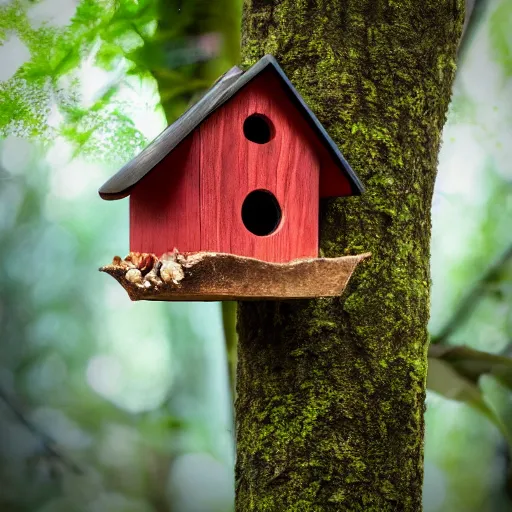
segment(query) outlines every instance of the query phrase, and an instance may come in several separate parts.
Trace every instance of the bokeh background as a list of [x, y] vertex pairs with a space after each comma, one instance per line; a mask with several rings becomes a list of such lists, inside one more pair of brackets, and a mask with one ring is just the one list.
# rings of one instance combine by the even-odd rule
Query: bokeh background
[[[73, 512], [232, 512], [234, 452], [232, 398], [226, 345], [232, 347], [232, 308], [223, 312], [219, 303], [131, 303], [119, 284], [96, 269], [128, 251], [128, 201], [104, 202], [97, 195], [98, 186], [140, 151], [239, 58], [241, 0], [40, 0], [0, 0], [0, 511]], [[479, 0], [460, 53], [454, 94], [443, 139], [433, 209], [431, 337], [442, 352], [432, 353], [427, 408], [424, 502], [426, 512], [493, 512], [512, 510], [510, 455], [512, 435], [512, 395], [506, 373], [507, 359], [512, 353], [512, 2], [508, 0]], [[466, 347], [453, 359], [437, 357], [454, 346]]]

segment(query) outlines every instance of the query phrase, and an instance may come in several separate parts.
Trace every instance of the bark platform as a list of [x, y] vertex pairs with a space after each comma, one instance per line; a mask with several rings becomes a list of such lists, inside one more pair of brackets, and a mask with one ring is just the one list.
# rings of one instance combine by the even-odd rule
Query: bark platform
[[153, 254], [131, 253], [123, 260], [119, 257], [115, 257], [112, 263], [99, 269], [115, 278], [127, 292], [131, 300], [180, 301], [264, 300], [293, 299], [337, 296], [341, 295], [357, 265], [363, 260], [369, 257], [371, 253], [333, 258], [316, 258], [295, 260], [288, 263], [271, 263], [252, 258], [223, 253], [203, 252], [183, 254], [176, 251], [164, 255], [160, 260]]

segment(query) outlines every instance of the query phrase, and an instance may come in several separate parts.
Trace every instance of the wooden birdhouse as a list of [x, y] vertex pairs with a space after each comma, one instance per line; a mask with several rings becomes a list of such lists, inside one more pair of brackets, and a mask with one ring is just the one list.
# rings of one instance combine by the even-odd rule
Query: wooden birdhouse
[[130, 196], [130, 254], [125, 260], [115, 259], [112, 265], [102, 268], [121, 282], [132, 299], [175, 300], [207, 300], [325, 296], [340, 294], [356, 265], [365, 255], [336, 258], [319, 258], [319, 202], [320, 198], [357, 195], [363, 191], [361, 183], [333, 141], [293, 86], [273, 57], [267, 55], [245, 72], [235, 67], [222, 76], [200, 100], [164, 131], [142, 152], [103, 185], [99, 191], [102, 199], [115, 200]]

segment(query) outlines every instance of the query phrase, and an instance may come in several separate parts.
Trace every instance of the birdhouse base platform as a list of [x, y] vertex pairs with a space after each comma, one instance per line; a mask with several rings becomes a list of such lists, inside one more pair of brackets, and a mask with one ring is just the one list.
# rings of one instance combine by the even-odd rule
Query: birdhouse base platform
[[371, 253], [333, 258], [312, 258], [295, 260], [288, 263], [271, 263], [252, 258], [223, 253], [206, 252], [190, 253], [180, 253], [176, 251], [158, 258], [153, 254], [131, 253], [123, 260], [119, 257], [115, 257], [112, 263], [99, 269], [115, 278], [127, 292], [131, 300], [179, 301], [267, 300], [294, 299], [337, 296], [341, 295], [357, 265], [363, 260], [369, 257]]

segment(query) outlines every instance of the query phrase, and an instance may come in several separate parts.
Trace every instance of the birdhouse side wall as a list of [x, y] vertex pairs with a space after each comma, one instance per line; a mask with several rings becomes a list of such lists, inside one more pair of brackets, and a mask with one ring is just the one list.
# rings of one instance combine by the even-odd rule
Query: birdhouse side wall
[[[318, 153], [314, 148], [315, 136], [307, 123], [292, 103], [277, 76], [272, 71], [266, 71], [256, 78], [200, 125], [199, 130], [201, 152], [200, 161], [200, 180], [201, 246], [203, 250], [236, 254], [253, 257], [270, 262], [285, 262], [299, 258], [318, 256], [319, 190], [320, 163]], [[258, 236], [248, 230], [242, 217], [242, 208], [247, 195], [258, 190], [268, 191], [275, 196], [281, 209], [281, 222], [275, 231], [267, 236]], [[244, 132], [244, 124], [248, 118], [255, 114], [262, 116], [270, 126], [271, 140], [261, 144], [249, 140]]]
[[[176, 248], [182, 252], [212, 251], [229, 253], [252, 257], [271, 262], [285, 262], [299, 258], [318, 256], [319, 195], [341, 195], [349, 190], [348, 183], [339, 170], [333, 167], [326, 150], [319, 145], [317, 136], [292, 102], [278, 77], [271, 71], [265, 71], [211, 115], [184, 140], [134, 187], [130, 196], [130, 251], [151, 252], [159, 256]], [[247, 196], [255, 190], [268, 191], [276, 198], [281, 210], [281, 221], [276, 230], [264, 237], [249, 232], [242, 218], [242, 207]], [[262, 144], [249, 140], [244, 132], [244, 123], [253, 113], [265, 117], [271, 128], [271, 140]]]
[[200, 233], [200, 188], [199, 184], [200, 156], [200, 140], [197, 132], [194, 132], [185, 139], [163, 160], [135, 186], [130, 195], [130, 251], [154, 253], [159, 256], [176, 248], [183, 252], [195, 252], [201, 250]]

